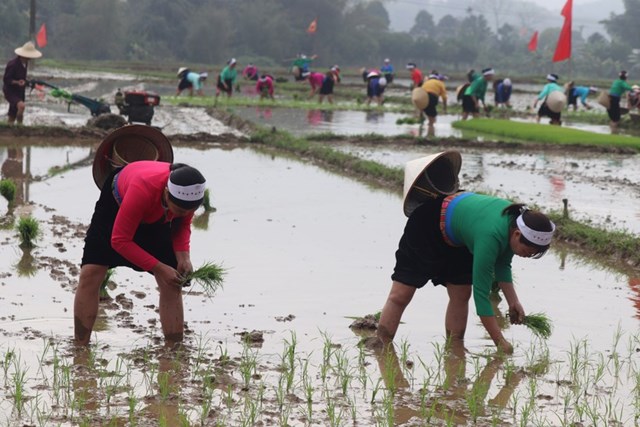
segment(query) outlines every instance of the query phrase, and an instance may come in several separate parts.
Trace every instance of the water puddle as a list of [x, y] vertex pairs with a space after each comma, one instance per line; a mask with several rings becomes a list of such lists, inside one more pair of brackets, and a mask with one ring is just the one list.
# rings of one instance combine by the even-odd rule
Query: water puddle
[[[402, 135], [418, 135], [419, 124], [397, 124], [397, 120], [407, 118], [407, 114], [378, 111], [342, 111], [302, 110], [278, 108], [253, 107], [235, 108], [234, 113], [245, 119], [250, 120], [259, 124], [284, 129], [297, 136], [328, 132], [340, 135], [359, 135], [371, 133], [387, 136]], [[438, 137], [460, 137], [463, 133], [451, 127], [450, 123], [458, 119], [455, 115], [440, 115], [434, 129]]]
[[[0, 410], [17, 422], [71, 425], [117, 419], [120, 425], [133, 417], [142, 425], [178, 425], [182, 422], [231, 425], [252, 424], [337, 425], [357, 419], [362, 424], [415, 425], [417, 418], [460, 422], [521, 419], [529, 410], [552, 423], [563, 416], [577, 422], [582, 404], [602, 411], [611, 402], [625, 418], [632, 417], [634, 377], [626, 374], [637, 368], [639, 281], [556, 248], [541, 260], [514, 259], [513, 270], [520, 298], [528, 312], [543, 311], [554, 321], [554, 335], [543, 344], [522, 326], [508, 326], [504, 316], [506, 302], [496, 302], [506, 337], [516, 345], [515, 357], [504, 360], [492, 358], [493, 346], [475, 315], [471, 314], [465, 343], [467, 352], [445, 353], [443, 323], [447, 299], [444, 289], [427, 286], [416, 294], [399, 330], [397, 352], [378, 352], [357, 347], [360, 336], [349, 330], [350, 318], [378, 311], [387, 297], [396, 246], [405, 223], [398, 194], [375, 190], [310, 165], [241, 148], [216, 145], [207, 150], [175, 147], [175, 160], [197, 166], [207, 178], [216, 213], [198, 213], [192, 236], [192, 259], [195, 267], [206, 261], [222, 263], [228, 270], [224, 289], [211, 300], [203, 296], [196, 284], [185, 294], [185, 316], [188, 326], [186, 349], [167, 353], [162, 348], [155, 283], [149, 275], [118, 268], [110, 293], [114, 301], [102, 303], [92, 352], [88, 355], [71, 349], [73, 291], [83, 244], [82, 226], [89, 223], [97, 193], [89, 166], [75, 168], [28, 186], [34, 214], [42, 223], [44, 235], [28, 256], [18, 247], [15, 232], [1, 229], [0, 259], [3, 264], [0, 329], [0, 375], [12, 390], [0, 400]], [[55, 148], [30, 147], [30, 165], [37, 172], [81, 159], [89, 150], [70, 146]], [[466, 173], [506, 159], [463, 155]], [[264, 341], [244, 346], [239, 333], [257, 330]], [[26, 403], [15, 394], [16, 380], [26, 370], [23, 394], [31, 398]], [[31, 255], [36, 268], [26, 275], [17, 272], [17, 263], [28, 264]], [[537, 165], [548, 160], [523, 156], [512, 159]], [[604, 374], [593, 379], [600, 364]], [[471, 386], [482, 383], [481, 392]]]

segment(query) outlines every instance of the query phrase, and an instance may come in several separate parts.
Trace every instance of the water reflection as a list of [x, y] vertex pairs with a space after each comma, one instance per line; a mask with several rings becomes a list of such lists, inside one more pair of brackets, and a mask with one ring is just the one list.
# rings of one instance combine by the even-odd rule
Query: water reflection
[[[410, 383], [404, 375], [411, 375], [413, 364], [403, 356], [399, 358], [393, 345], [374, 348], [374, 352], [385, 387], [394, 397], [395, 405], [393, 410], [394, 425], [402, 425], [416, 416], [429, 424], [432, 418], [437, 418], [449, 424], [466, 425], [471, 422], [475, 425], [479, 418], [493, 416], [505, 409], [515, 391], [525, 376], [524, 370], [515, 368], [512, 364], [507, 364], [506, 359], [497, 355], [490, 355], [481, 357], [475, 356], [470, 358], [472, 363], [472, 381], [467, 374], [469, 367], [468, 359], [469, 355], [462, 341], [454, 341], [435, 347], [443, 351], [441, 359], [437, 357], [439, 365], [429, 379], [425, 379], [420, 394], [420, 409], [415, 409], [415, 405], [408, 406], [406, 397], [410, 398]], [[494, 381], [498, 383], [498, 392], [490, 397], [489, 392]], [[480, 363], [486, 359], [484, 366]]]
[[[16, 191], [13, 205], [21, 205], [29, 201], [29, 192], [28, 188], [29, 182], [29, 171], [30, 147], [26, 147], [26, 157], [23, 148], [13, 147], [7, 149], [7, 157], [0, 168], [1, 172], [3, 178], [12, 180], [16, 186]], [[27, 166], [25, 171], [25, 162]]]
[[368, 123], [376, 123], [376, 124], [383, 120], [384, 116], [384, 112], [382, 111], [370, 110], [372, 111], [367, 111], [365, 117], [365, 121]]

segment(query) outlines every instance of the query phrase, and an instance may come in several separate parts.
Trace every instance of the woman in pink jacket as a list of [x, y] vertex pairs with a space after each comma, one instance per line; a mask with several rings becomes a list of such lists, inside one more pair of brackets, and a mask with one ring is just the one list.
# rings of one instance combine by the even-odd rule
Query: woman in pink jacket
[[124, 266], [153, 274], [159, 289], [159, 312], [163, 333], [168, 344], [182, 341], [184, 332], [182, 293], [183, 276], [192, 270], [190, 255], [190, 226], [194, 212], [203, 202], [206, 180], [198, 170], [184, 164], [174, 164], [158, 161], [135, 161], [122, 168], [114, 170], [105, 180], [86, 235], [79, 281], [74, 300], [74, 326], [76, 343], [82, 345], [88, 344], [98, 312], [100, 286], [109, 268]]

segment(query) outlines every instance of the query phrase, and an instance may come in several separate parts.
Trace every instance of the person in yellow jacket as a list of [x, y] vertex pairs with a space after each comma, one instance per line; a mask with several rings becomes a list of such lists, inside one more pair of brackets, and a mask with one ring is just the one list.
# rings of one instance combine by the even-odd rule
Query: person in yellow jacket
[[432, 71], [424, 82], [422, 88], [428, 93], [429, 99], [428, 106], [423, 111], [427, 117], [428, 121], [428, 135], [434, 135], [434, 126], [438, 112], [436, 108], [438, 104], [439, 98], [442, 98], [443, 110], [446, 115], [447, 109], [447, 93], [444, 81], [446, 77], [438, 74], [436, 71]]

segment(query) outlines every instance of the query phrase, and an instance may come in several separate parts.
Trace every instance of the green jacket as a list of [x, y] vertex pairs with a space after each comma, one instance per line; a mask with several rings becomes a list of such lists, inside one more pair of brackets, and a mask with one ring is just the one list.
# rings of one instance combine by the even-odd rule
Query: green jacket
[[473, 294], [476, 311], [479, 316], [493, 316], [494, 314], [489, 298], [492, 287], [494, 281], [503, 282], [512, 282], [511, 262], [514, 255], [509, 243], [511, 216], [502, 213], [505, 208], [511, 204], [509, 200], [474, 193], [470, 193], [455, 204], [451, 218], [450, 227], [446, 230], [451, 232], [450, 237], [457, 243], [465, 246], [473, 255], [472, 280]]
[[611, 87], [609, 91], [609, 94], [614, 96], [621, 97], [626, 91], [630, 91], [633, 89], [632, 88], [626, 81], [621, 79], [618, 79], [613, 82]]
[[478, 99], [484, 101], [488, 83], [483, 76], [479, 75], [473, 81], [465, 91], [464, 95], [474, 96]]

